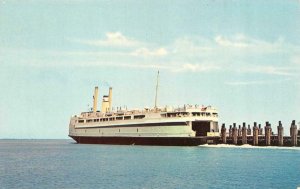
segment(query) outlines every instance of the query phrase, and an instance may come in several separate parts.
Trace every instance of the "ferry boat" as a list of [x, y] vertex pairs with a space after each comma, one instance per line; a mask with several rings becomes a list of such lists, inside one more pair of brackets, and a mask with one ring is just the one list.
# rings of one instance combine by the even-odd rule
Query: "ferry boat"
[[112, 87], [109, 88], [109, 95], [103, 95], [101, 111], [98, 111], [97, 107], [98, 103], [98, 87], [95, 87], [93, 99], [93, 107], [91, 111], [85, 112], [72, 116], [69, 125], [69, 136], [74, 139], [77, 143], [100, 144], [138, 145], [157, 145], [180, 146], [194, 146], [207, 143], [207, 137], [215, 137], [219, 136], [218, 117], [218, 113], [216, 109], [211, 106], [185, 105], [179, 108], [165, 107], [160, 109], [157, 105], [157, 99], [158, 81], [159, 71], [157, 77], [155, 104], [154, 108], [145, 108], [141, 110], [130, 110], [117, 108], [116, 112], [112, 110]]

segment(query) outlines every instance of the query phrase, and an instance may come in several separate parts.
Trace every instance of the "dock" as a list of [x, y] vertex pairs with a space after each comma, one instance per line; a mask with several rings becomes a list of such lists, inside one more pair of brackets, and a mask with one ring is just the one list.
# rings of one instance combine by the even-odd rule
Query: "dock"
[[207, 136], [206, 141], [207, 139], [207, 144], [226, 144], [239, 145], [243, 145], [247, 144], [255, 146], [300, 146], [300, 130], [298, 130], [295, 119], [293, 120], [290, 126], [290, 136], [284, 136], [284, 129], [281, 121], [278, 122], [277, 129], [277, 135], [272, 130], [271, 124], [269, 122], [265, 122], [264, 128], [262, 128], [261, 124], [257, 124], [257, 122], [253, 123], [252, 130], [249, 124], [247, 128], [245, 121], [238, 128], [236, 123], [231, 124], [227, 132], [226, 124], [222, 124], [220, 131], [220, 136], [216, 136], [212, 137]]

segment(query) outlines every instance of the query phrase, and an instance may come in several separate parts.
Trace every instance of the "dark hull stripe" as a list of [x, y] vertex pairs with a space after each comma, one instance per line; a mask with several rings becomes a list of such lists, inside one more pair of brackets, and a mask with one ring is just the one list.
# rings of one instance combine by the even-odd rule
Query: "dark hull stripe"
[[186, 126], [188, 124], [185, 122], [163, 122], [159, 123], [147, 123], [131, 124], [119, 125], [103, 126], [97, 126], [81, 127], [78, 128], [77, 126], [76, 129], [84, 128], [82, 129], [89, 128], [108, 128], [125, 127], [145, 127], [162, 126], [184, 126], [182, 125]]
[[206, 144], [206, 137], [95, 137], [73, 136], [69, 136], [72, 137], [77, 143], [90, 144], [106, 144], [127, 145], [149, 145], [168, 146], [195, 146], [203, 144]]

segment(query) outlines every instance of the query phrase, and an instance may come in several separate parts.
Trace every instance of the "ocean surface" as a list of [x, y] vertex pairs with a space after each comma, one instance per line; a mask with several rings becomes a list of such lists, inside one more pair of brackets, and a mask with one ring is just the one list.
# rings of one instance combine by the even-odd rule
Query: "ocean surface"
[[133, 146], [76, 144], [71, 140], [0, 140], [0, 188], [106, 188], [127, 188], [131, 189], [150, 188], [223, 188], [268, 188], [295, 189], [300, 186], [300, 148], [264, 148], [216, 146], [188, 147]]

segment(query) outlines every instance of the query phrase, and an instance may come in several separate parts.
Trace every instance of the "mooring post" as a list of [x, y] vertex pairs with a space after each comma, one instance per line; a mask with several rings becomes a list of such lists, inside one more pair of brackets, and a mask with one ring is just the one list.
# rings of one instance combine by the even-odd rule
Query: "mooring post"
[[268, 122], [266, 122], [265, 131], [265, 138], [266, 146], [270, 146], [271, 144], [271, 131], [272, 133], [271, 128], [271, 124]]
[[221, 135], [222, 141], [225, 145], [226, 143], [226, 128], [224, 123], [223, 122], [221, 130]]
[[277, 128], [278, 132], [278, 146], [283, 146], [283, 137], [284, 133], [282, 132], [284, 132], [283, 127], [281, 121], [279, 121], [279, 124]]
[[243, 122], [242, 133], [242, 144], [247, 144], [247, 131], [246, 124], [247, 123]]
[[236, 123], [233, 123], [233, 130], [232, 128], [233, 132], [232, 130], [233, 134], [233, 144], [237, 145], [235, 144], [237, 144], [238, 132], [237, 130]]
[[229, 130], [229, 137], [232, 141], [232, 125], [230, 125]]
[[293, 120], [290, 128], [291, 143], [292, 146], [297, 146], [297, 133], [298, 135], [297, 131], [298, 133], [297, 128], [297, 126], [295, 122], [295, 120]]
[[241, 125], [239, 125], [238, 130], [238, 137], [241, 137], [242, 136], [242, 132]]
[[256, 146], [258, 145], [258, 141], [259, 129], [257, 126], [257, 124], [258, 123], [254, 122], [253, 131], [253, 145]]
[[247, 135], [249, 135], [250, 137], [251, 133], [251, 129], [250, 124], [248, 124]]
[[263, 129], [261, 128], [261, 124], [258, 125], [259, 128], [258, 135], [262, 135], [263, 133]]

